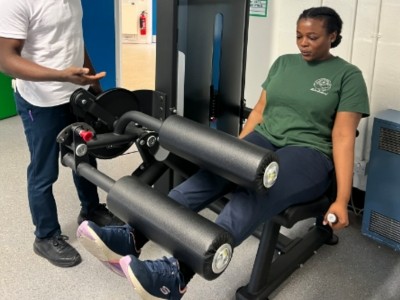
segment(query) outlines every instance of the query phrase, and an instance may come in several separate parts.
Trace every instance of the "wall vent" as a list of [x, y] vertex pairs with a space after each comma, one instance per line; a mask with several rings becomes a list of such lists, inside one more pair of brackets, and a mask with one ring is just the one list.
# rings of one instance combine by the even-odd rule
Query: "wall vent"
[[400, 222], [397, 221], [381, 214], [374, 211], [372, 211], [370, 221], [369, 230], [395, 242], [400, 243]]
[[395, 130], [387, 128], [381, 128], [380, 130], [379, 143], [379, 149], [391, 152], [396, 154], [400, 154], [400, 131]]

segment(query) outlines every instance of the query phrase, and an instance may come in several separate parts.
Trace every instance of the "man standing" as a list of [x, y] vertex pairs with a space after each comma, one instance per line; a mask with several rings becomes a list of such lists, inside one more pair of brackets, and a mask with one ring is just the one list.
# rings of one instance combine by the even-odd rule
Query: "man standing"
[[[89, 57], [85, 51], [82, 28], [82, 8], [80, 0], [15, 0], [11, 1], [0, 0], [0, 71], [16, 79], [16, 87], [15, 98], [18, 112], [21, 117], [30, 153], [30, 163], [27, 171], [29, 204], [35, 231], [34, 252], [47, 259], [56, 266], [65, 267], [75, 266], [82, 261], [78, 252], [65, 241], [69, 238], [62, 234], [57, 213], [57, 209], [52, 187], [58, 177], [59, 167], [59, 148], [55, 138], [61, 130], [76, 120], [70, 111], [69, 100], [72, 93], [81, 86], [90, 86], [94, 91], [101, 92], [99, 80], [105, 76], [105, 72], [95, 73]], [[104, 205], [100, 204], [96, 186], [74, 174], [74, 180], [81, 203], [81, 210], [77, 220], [79, 224], [84, 220], [91, 220], [101, 226], [105, 225], [120, 224], [119, 220], [110, 213]], [[96, 167], [94, 157], [91, 162]]]

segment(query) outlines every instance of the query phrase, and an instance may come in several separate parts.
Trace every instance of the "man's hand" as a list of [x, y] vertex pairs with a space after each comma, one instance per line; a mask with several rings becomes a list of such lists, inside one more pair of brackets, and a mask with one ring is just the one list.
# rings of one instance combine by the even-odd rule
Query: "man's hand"
[[88, 68], [70, 67], [62, 71], [62, 81], [69, 82], [79, 85], [87, 85], [98, 86], [99, 84], [99, 80], [105, 77], [106, 76], [106, 72], [102, 72], [95, 74], [89, 74], [89, 70]]

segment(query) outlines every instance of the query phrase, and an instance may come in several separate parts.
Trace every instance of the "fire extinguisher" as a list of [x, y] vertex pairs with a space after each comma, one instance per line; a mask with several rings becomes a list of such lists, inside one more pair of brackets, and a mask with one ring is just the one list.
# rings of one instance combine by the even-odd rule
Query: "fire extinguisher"
[[147, 21], [146, 13], [147, 12], [143, 11], [142, 12], [140, 15], [139, 21], [140, 25], [140, 34], [142, 35], [146, 35], [147, 27], [147, 23], [146, 25]]

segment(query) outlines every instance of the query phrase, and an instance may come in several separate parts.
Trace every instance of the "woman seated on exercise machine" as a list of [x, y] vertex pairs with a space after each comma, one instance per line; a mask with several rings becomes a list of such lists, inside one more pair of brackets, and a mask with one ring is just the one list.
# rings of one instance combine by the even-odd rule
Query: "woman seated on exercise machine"
[[[320, 196], [329, 188], [335, 168], [338, 195], [326, 213], [324, 223], [335, 229], [341, 229], [349, 224], [347, 207], [352, 187], [355, 135], [360, 119], [369, 115], [368, 96], [366, 86], [361, 72], [357, 67], [330, 53], [330, 49], [339, 45], [341, 41], [342, 20], [334, 10], [328, 7], [315, 7], [303, 11], [297, 21], [296, 40], [300, 53], [284, 55], [278, 58], [270, 69], [258, 102], [252, 111], [239, 137], [275, 152], [279, 158], [280, 171], [276, 183], [267, 191], [255, 191], [238, 186], [206, 170], [201, 170], [170, 191], [169, 197], [183, 205], [197, 212], [206, 207], [212, 202], [230, 192], [230, 200], [217, 217], [216, 223], [233, 235], [235, 247], [242, 243], [261, 224], [291, 205], [303, 203]], [[181, 299], [194, 273], [185, 263], [173, 257], [156, 260], [139, 260], [140, 250], [147, 241], [146, 237], [128, 225], [101, 228], [88, 220], [79, 226], [77, 234], [85, 248], [116, 272], [126, 276], [143, 298]], [[331, 224], [326, 218], [329, 212], [337, 216], [337, 223]], [[174, 217], [172, 211], [169, 219]]]

